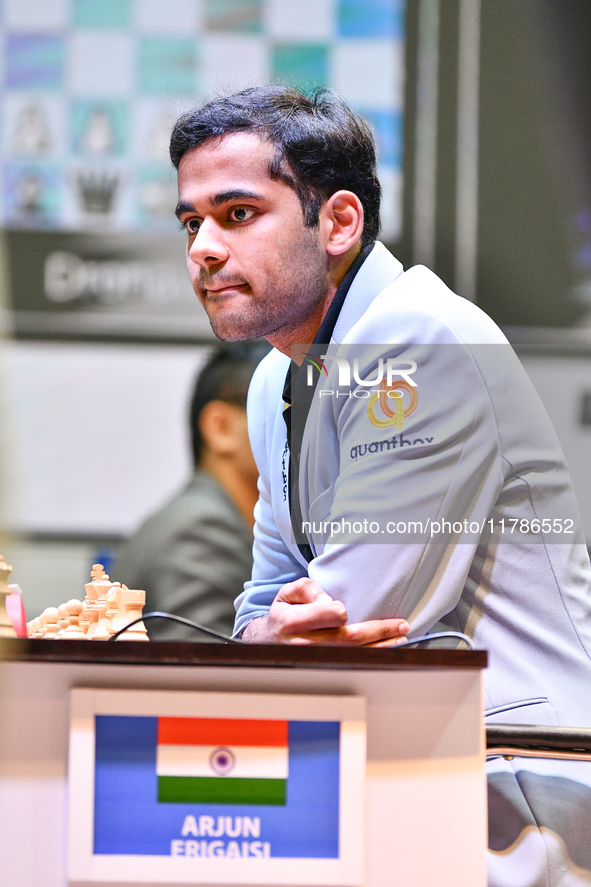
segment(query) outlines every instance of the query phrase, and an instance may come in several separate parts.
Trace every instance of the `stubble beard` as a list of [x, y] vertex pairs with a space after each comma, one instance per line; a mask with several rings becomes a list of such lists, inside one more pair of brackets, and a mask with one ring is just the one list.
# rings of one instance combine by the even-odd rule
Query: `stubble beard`
[[324, 300], [329, 290], [328, 261], [326, 253], [320, 250], [317, 229], [304, 228], [297, 243], [292, 245], [290, 255], [283, 255], [281, 259], [282, 264], [273, 279], [268, 279], [266, 285], [255, 293], [245, 296], [241, 304], [216, 311], [208, 309], [207, 298], [204, 303], [214, 334], [221, 340], [230, 342], [270, 336], [280, 330], [298, 329], [313, 314]]

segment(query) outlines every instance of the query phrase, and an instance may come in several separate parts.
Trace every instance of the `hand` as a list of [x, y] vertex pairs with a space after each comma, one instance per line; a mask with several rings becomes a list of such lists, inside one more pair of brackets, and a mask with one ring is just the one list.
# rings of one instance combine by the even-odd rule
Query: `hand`
[[370, 621], [347, 625], [347, 612], [342, 602], [334, 600], [309, 578], [303, 578], [281, 587], [266, 616], [253, 620], [244, 631], [243, 640], [253, 643], [331, 644], [377, 646], [391, 646], [406, 642], [405, 634], [410, 630], [406, 620], [396, 618]]

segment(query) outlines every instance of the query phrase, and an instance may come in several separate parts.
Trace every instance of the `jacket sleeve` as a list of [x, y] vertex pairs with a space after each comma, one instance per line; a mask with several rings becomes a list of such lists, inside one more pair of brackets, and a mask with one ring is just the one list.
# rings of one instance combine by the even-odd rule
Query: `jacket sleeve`
[[[274, 480], [272, 473], [273, 443], [277, 414], [281, 407], [281, 389], [286, 370], [282, 356], [272, 353], [262, 361], [254, 376], [250, 387], [248, 400], [249, 436], [259, 474], [259, 499], [255, 508], [255, 517], [252, 579], [245, 583], [244, 590], [235, 601], [236, 615], [234, 630], [235, 636], [240, 635], [253, 619], [265, 615], [279, 590], [285, 584], [307, 575], [307, 564], [292, 553], [278, 530], [273, 506], [272, 485]], [[280, 471], [281, 465], [276, 465], [276, 471]], [[276, 496], [283, 497], [279, 492], [275, 491]]]

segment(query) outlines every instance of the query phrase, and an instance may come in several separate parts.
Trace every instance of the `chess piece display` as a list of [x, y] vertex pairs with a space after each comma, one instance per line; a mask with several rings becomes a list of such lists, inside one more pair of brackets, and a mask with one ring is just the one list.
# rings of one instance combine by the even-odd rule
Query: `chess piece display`
[[7, 564], [1, 554], [0, 556], [0, 638], [17, 638], [16, 632], [8, 615], [6, 607], [6, 598], [11, 592], [8, 586], [8, 580], [12, 571], [12, 567]]

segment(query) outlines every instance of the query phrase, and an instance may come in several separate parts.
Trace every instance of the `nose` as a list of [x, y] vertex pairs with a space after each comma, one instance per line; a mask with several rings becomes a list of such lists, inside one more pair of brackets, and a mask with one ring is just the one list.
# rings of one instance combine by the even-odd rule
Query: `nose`
[[204, 218], [198, 231], [189, 247], [188, 252], [189, 261], [209, 270], [213, 266], [225, 263], [229, 257], [229, 251], [223, 237], [223, 232], [213, 219]]

